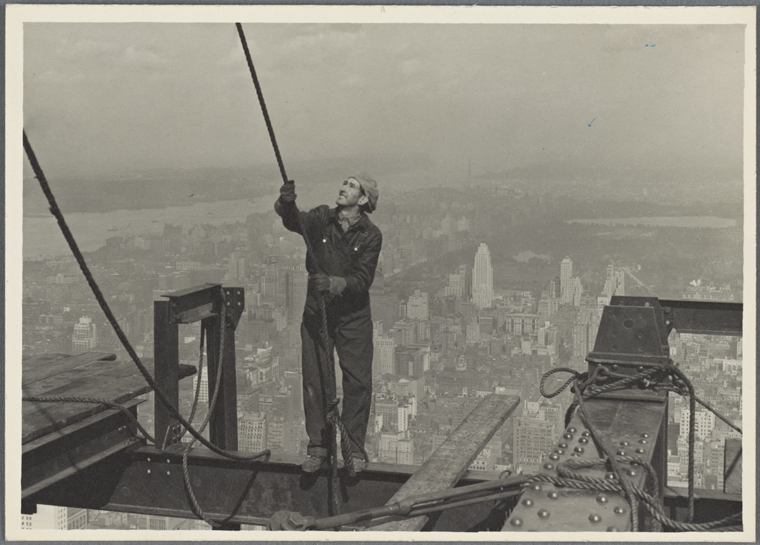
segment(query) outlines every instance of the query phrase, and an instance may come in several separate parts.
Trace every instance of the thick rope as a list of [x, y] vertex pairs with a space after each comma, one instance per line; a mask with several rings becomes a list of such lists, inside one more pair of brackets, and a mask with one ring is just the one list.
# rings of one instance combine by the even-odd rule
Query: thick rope
[[[591, 363], [597, 363], [590, 374], [581, 373], [569, 368], [559, 368], [550, 371], [543, 376], [540, 383], [541, 395], [548, 398], [554, 397], [563, 391], [573, 381], [574, 400], [566, 416], [566, 426], [576, 408], [584, 424], [589, 430], [595, 442], [606, 457], [617, 480], [621, 483], [620, 487], [631, 503], [633, 531], [637, 531], [636, 502], [643, 500], [646, 507], [658, 522], [672, 529], [681, 524], [682, 531], [697, 531], [718, 526], [727, 520], [710, 523], [688, 527], [694, 517], [694, 449], [696, 437], [695, 430], [695, 411], [698, 400], [690, 381], [677, 365], [672, 363], [642, 364], [646, 369], [636, 375], [624, 375], [610, 371], [605, 365], [620, 362], [609, 360], [587, 359]], [[626, 389], [637, 382], [653, 390], [662, 389], [689, 396], [690, 405], [689, 452], [688, 523], [678, 523], [668, 518], [662, 512], [653, 513], [653, 509], [659, 509], [658, 486], [653, 468], [641, 460], [619, 457], [620, 460], [639, 464], [646, 469], [655, 486], [655, 498], [644, 496], [631, 484], [623, 478], [616, 458], [612, 456], [593, 425], [585, 410], [584, 401], [606, 392]], [[574, 375], [554, 392], [546, 392], [544, 388], [546, 379], [556, 372], [567, 372]], [[735, 429], [740, 430], [706, 403], [700, 403], [706, 408], [728, 423]], [[600, 384], [605, 378], [615, 379], [614, 381]], [[665, 378], [666, 384], [655, 380]], [[734, 522], [733, 518], [729, 516], [730, 522]], [[576, 468], [579, 461], [575, 461]]]
[[92, 292], [119, 340], [156, 396], [167, 409], [173, 418], [185, 427], [195, 438], [212, 451], [228, 458], [243, 461], [253, 461], [269, 456], [270, 451], [266, 450], [252, 455], [244, 456], [231, 453], [218, 447], [206, 439], [186, 421], [160, 388], [140, 359], [118, 323], [91, 272], [72, 234], [58, 205], [26, 135], [23, 130], [23, 145], [27, 156], [40, 186], [48, 201], [51, 212], [56, 219], [63, 234]]

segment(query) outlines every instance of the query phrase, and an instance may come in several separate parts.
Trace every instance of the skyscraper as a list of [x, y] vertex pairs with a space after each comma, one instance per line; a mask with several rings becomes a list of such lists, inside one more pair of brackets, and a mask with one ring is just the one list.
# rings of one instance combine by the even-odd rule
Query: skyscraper
[[571, 283], [572, 273], [572, 261], [568, 256], [562, 260], [560, 270], [560, 285], [562, 304], [572, 304], [573, 300], [573, 291]]
[[91, 317], [84, 316], [79, 319], [79, 323], [75, 324], [72, 339], [72, 351], [76, 353], [85, 352], [98, 346], [97, 326], [92, 323]]
[[409, 296], [407, 303], [406, 315], [408, 319], [421, 320], [427, 320], [429, 312], [428, 297], [428, 293], [415, 289], [413, 295]]
[[491, 263], [490, 251], [485, 243], [481, 243], [476, 254], [473, 270], [473, 301], [479, 309], [488, 308], [492, 306], [493, 298], [493, 270]]

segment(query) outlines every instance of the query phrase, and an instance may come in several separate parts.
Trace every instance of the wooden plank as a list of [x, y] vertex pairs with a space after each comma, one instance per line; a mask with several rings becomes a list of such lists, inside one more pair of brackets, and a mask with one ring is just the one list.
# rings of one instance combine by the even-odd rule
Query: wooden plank
[[47, 354], [39, 356], [34, 356], [23, 360], [22, 365], [22, 383], [25, 385], [74, 368], [83, 366], [93, 361], [103, 360], [104, 361], [114, 361], [117, 357], [112, 353], [92, 351], [73, 356], [61, 354]]
[[[130, 400], [151, 390], [133, 362], [95, 360], [83, 365], [79, 365], [24, 385], [23, 396], [45, 396], [82, 397], [104, 399], [119, 403]], [[103, 405], [84, 403], [58, 402], [22, 402], [22, 444], [26, 443], [106, 409]], [[196, 369], [191, 366], [181, 366], [180, 377], [192, 375]], [[153, 375], [153, 359], [146, 358], [142, 360], [149, 372]]]
[[[438, 491], [453, 487], [460, 479], [477, 456], [520, 403], [520, 397], [491, 394], [485, 398], [478, 405], [419, 469], [386, 504], [402, 500], [410, 496]], [[427, 515], [399, 521], [390, 522], [369, 528], [373, 531], [420, 531], [428, 521]]]
[[737, 438], [728, 438], [725, 440], [724, 461], [724, 492], [730, 494], [737, 494], [741, 495], [742, 491], [742, 440]]

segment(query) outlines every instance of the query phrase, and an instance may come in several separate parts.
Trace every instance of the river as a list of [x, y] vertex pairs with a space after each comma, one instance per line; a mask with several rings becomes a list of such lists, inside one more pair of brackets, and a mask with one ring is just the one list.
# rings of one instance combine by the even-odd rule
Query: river
[[579, 223], [589, 225], [630, 226], [665, 227], [692, 228], [722, 228], [735, 227], [737, 223], [734, 219], [723, 218], [711, 216], [674, 216], [672, 217], [654, 217], [620, 218], [584, 219], [568, 220], [567, 223]]
[[[178, 206], [163, 208], [131, 210], [122, 209], [103, 213], [76, 213], [66, 214], [66, 220], [81, 250], [85, 252], [96, 250], [104, 245], [107, 238], [118, 236], [154, 235], [162, 233], [166, 223], [182, 226], [185, 230], [197, 224], [211, 224], [216, 225], [244, 221], [249, 214], [271, 211], [277, 194], [272, 194], [252, 200], [248, 199], [197, 203], [190, 206]], [[23, 218], [23, 256], [25, 260], [66, 255], [70, 255], [70, 251], [53, 216], [27, 216]]]

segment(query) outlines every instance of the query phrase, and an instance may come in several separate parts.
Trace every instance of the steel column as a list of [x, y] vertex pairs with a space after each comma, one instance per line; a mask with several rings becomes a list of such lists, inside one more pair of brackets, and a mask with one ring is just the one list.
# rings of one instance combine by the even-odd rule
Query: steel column
[[[173, 320], [170, 300], [154, 300], [154, 380], [173, 408], [178, 409], [179, 405], [179, 365], [178, 342], [178, 325]], [[154, 395], [154, 436], [159, 446], [164, 444], [167, 434], [173, 434], [173, 430], [177, 422], [171, 415], [168, 409], [158, 397]]]

